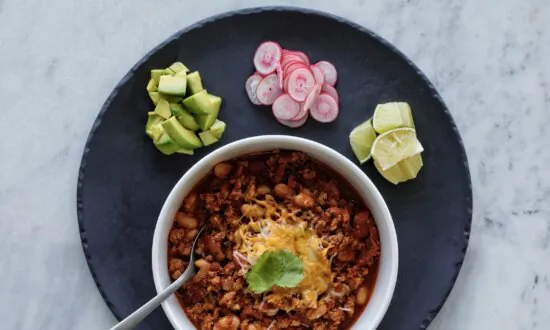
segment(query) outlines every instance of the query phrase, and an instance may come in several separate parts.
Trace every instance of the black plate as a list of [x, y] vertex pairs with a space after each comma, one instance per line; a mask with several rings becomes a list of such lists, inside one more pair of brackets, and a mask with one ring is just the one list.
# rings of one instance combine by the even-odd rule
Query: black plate
[[[379, 329], [415, 329], [427, 327], [446, 299], [459, 272], [467, 246], [471, 221], [472, 197], [469, 170], [462, 142], [449, 112], [429, 81], [409, 60], [384, 40], [362, 27], [335, 16], [296, 8], [261, 8], [229, 13], [208, 19], [181, 31], [146, 55], [122, 80], [106, 101], [92, 129], [83, 156], [78, 183], [78, 216], [83, 246], [92, 274], [103, 297], [117, 318], [125, 317], [155, 295], [151, 266], [151, 245], [156, 219], [167, 195], [182, 174], [200, 158], [215, 149], [232, 141], [251, 136], [267, 134], [289, 134], [311, 139], [332, 147], [354, 161], [347, 137], [353, 127], [370, 117], [377, 103], [403, 99], [411, 104], [419, 137], [424, 147], [424, 167], [416, 180], [396, 186], [385, 181], [369, 163], [361, 166], [380, 190], [392, 213], [398, 234], [400, 255], [398, 282], [391, 305]], [[243, 83], [253, 71], [252, 56], [259, 43], [267, 39], [278, 41], [285, 48], [301, 50], [307, 53], [312, 61], [329, 60], [338, 68], [341, 109], [339, 118], [333, 124], [320, 124], [310, 120], [302, 129], [288, 129], [276, 123], [269, 107], [254, 107], [247, 99]], [[167, 157], [156, 151], [144, 132], [147, 114], [153, 107], [145, 91], [150, 69], [165, 67], [178, 59], [194, 70], [199, 70], [208, 90], [225, 98], [220, 117], [229, 126], [221, 142], [197, 152], [195, 156], [178, 155]], [[170, 325], [160, 307], [138, 329], [171, 329]]]

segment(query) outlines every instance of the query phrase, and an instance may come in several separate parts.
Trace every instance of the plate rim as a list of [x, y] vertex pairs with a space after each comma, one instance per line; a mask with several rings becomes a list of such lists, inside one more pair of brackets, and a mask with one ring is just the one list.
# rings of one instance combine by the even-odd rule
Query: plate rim
[[461, 250], [460, 259], [455, 265], [455, 273], [441, 300], [434, 309], [432, 309], [419, 325], [419, 329], [426, 329], [437, 315], [447, 300], [454, 287], [463, 265], [469, 244], [473, 212], [473, 196], [471, 176], [468, 159], [462, 138], [455, 122], [447, 106], [433, 84], [429, 79], [412, 60], [386, 39], [362, 25], [351, 20], [325, 11], [297, 6], [259, 6], [227, 11], [209, 16], [179, 30], [144, 54], [130, 69], [116, 85], [102, 105], [90, 129], [86, 140], [79, 167], [77, 181], [76, 201], [78, 226], [81, 243], [88, 267], [94, 282], [102, 298], [113, 315], [118, 321], [123, 318], [117, 308], [112, 304], [98, 279], [94, 269], [94, 261], [89, 253], [87, 235], [83, 219], [84, 214], [82, 192], [86, 172], [87, 160], [90, 150], [90, 145], [98, 128], [102, 122], [103, 116], [110, 106], [113, 100], [117, 96], [119, 91], [134, 74], [141, 65], [162, 48], [186, 33], [218, 20], [234, 16], [243, 16], [265, 12], [291, 12], [317, 16], [330, 19], [346, 25], [360, 32], [368, 35], [396, 54], [412, 68], [426, 84], [433, 97], [443, 105], [443, 112], [451, 127], [459, 145], [459, 152], [466, 170], [466, 177], [468, 189], [466, 199], [468, 204], [466, 212], [469, 219], [463, 231], [464, 245]]

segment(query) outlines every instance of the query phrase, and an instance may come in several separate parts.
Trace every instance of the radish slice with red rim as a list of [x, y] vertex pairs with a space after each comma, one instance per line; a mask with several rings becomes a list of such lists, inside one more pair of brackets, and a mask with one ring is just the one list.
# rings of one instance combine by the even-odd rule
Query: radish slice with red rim
[[290, 97], [288, 94], [281, 94], [275, 101], [272, 106], [273, 113], [275, 117], [279, 120], [290, 120], [295, 117], [299, 114], [301, 109], [301, 105]]
[[288, 55], [284, 57], [283, 57], [281, 61], [281, 64], [284, 66], [290, 62], [292, 61], [296, 61], [304, 63], [302, 58], [296, 55]]
[[303, 107], [305, 111], [309, 110], [315, 103], [322, 89], [322, 85], [318, 84], [313, 87], [313, 88], [308, 95], [305, 100]]
[[300, 51], [292, 51], [288, 54], [290, 55], [294, 55], [300, 57], [303, 62], [307, 64], [305, 65], [309, 65], [310, 63], [308, 56], [304, 53]]
[[297, 128], [302, 126], [307, 122], [308, 116], [307, 112], [306, 111], [306, 115], [302, 118], [298, 120], [283, 120], [277, 119], [277, 121], [283, 125], [284, 125], [291, 128]]
[[307, 97], [309, 93], [315, 84], [315, 79], [311, 71], [307, 68], [299, 68], [291, 72], [289, 76], [288, 87], [288, 92], [291, 97], [295, 100], [299, 102], [303, 102]]
[[339, 111], [338, 104], [334, 98], [328, 94], [322, 92], [318, 97], [316, 102], [310, 110], [310, 114], [313, 118], [319, 122], [324, 123], [328, 123], [333, 121], [337, 118]]
[[279, 86], [282, 91], [283, 87], [283, 71], [280, 64], [278, 62], [277, 66], [276, 73], [278, 77]]
[[275, 71], [278, 63], [280, 63], [282, 55], [282, 48], [278, 43], [270, 41], [266, 41], [261, 44], [257, 49], [254, 55], [253, 61], [255, 67], [257, 71], [263, 75], [267, 75]]
[[315, 65], [311, 65], [310, 68], [312, 72], [313, 73], [317, 84], [321, 84], [321, 85], [325, 83], [325, 80], [323, 72], [320, 68]]
[[260, 105], [261, 103], [258, 99], [256, 93], [257, 87], [259, 83], [263, 78], [260, 75], [256, 74], [251, 75], [246, 81], [245, 85], [245, 89], [250, 100], [253, 104]]
[[283, 84], [283, 91], [287, 92], [288, 90], [288, 85], [289, 77], [287, 74], [285, 77], [284, 75]]
[[337, 91], [334, 87], [330, 85], [325, 83], [322, 87], [322, 92], [325, 93], [329, 94], [331, 96], [335, 99], [338, 104], [339, 102], [339, 95]]
[[285, 71], [284, 69], [284, 74], [286, 75], [290, 75], [293, 71], [299, 68], [309, 68], [304, 63], [300, 62], [296, 62], [286, 67]]
[[283, 93], [281, 88], [279, 86], [279, 80], [276, 74], [272, 73], [261, 80], [258, 84], [256, 91], [256, 96], [261, 104], [268, 105], [272, 105], [275, 100]]
[[320, 61], [315, 64], [323, 73], [325, 79], [325, 83], [327, 83], [330, 85], [334, 86], [337, 80], [337, 72], [335, 66], [331, 63], [327, 61]]

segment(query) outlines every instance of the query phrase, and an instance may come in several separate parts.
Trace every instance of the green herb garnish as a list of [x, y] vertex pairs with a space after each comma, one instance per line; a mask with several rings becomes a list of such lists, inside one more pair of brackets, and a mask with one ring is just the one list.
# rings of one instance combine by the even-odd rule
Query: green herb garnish
[[246, 275], [246, 279], [250, 290], [256, 293], [261, 293], [269, 290], [274, 286], [289, 288], [294, 288], [304, 278], [304, 265], [302, 260], [287, 250], [277, 250], [275, 251], [267, 251], [262, 254], [252, 268]]

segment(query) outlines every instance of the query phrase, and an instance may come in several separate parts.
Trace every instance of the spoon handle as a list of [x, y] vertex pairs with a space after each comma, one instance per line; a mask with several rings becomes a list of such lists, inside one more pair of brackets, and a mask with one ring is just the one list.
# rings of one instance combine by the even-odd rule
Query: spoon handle
[[170, 296], [176, 292], [183, 284], [186, 280], [188, 276], [184, 276], [182, 275], [174, 282], [163, 291], [130, 315], [109, 330], [125, 330], [132, 329], [138, 325], [138, 324], [161, 304], [165, 300]]

